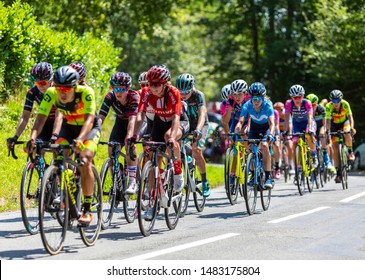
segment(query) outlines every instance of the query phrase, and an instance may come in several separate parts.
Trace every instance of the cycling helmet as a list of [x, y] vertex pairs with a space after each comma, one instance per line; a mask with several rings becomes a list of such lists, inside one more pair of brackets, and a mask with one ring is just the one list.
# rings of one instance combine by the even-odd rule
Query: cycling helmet
[[148, 80], [147, 82], [147, 72], [143, 72], [139, 75], [138, 79], [138, 83], [141, 84], [147, 84]]
[[310, 94], [309, 94], [305, 97], [314, 105], [318, 104], [319, 99], [318, 96], [312, 93]]
[[87, 71], [86, 67], [83, 63], [79, 62], [74, 62], [68, 65], [71, 66], [73, 68], [79, 73], [80, 79], [84, 79], [86, 76]]
[[231, 93], [231, 86], [232, 85], [228, 84], [226, 85], [222, 88], [221, 93], [222, 100], [228, 100]]
[[258, 97], [264, 97], [266, 94], [266, 90], [265, 86], [261, 83], [260, 82], [256, 82], [252, 84], [251, 84], [248, 90], [249, 93], [251, 97], [257, 96]]
[[132, 79], [128, 73], [121, 72], [117, 72], [113, 74], [110, 79], [110, 85], [113, 86], [123, 86], [127, 87], [131, 86], [132, 82]]
[[295, 85], [291, 86], [291, 87], [289, 91], [289, 93], [291, 97], [303, 96], [305, 95], [305, 91], [303, 87], [300, 85]]
[[55, 86], [65, 86], [72, 87], [76, 85], [76, 84], [79, 80], [79, 75], [77, 71], [73, 68], [70, 66], [62, 66], [57, 69], [55, 74], [54, 75], [54, 79], [53, 79]]
[[181, 91], [190, 91], [193, 87], [195, 85], [195, 81], [194, 77], [190, 74], [189, 73], [185, 73], [178, 76], [178, 78], [176, 80], [176, 88], [180, 90]]
[[164, 83], [168, 82], [171, 78], [171, 75], [168, 69], [165, 65], [161, 64], [163, 65], [156, 65], [150, 68], [147, 74], [147, 79], [148, 81]]
[[248, 87], [247, 83], [243, 80], [242, 79], [238, 79], [231, 83], [231, 94], [242, 93], [240, 92], [245, 92], [247, 91]]
[[343, 97], [343, 93], [339, 90], [332, 90], [330, 93], [330, 97], [329, 95], [330, 100], [337, 99], [337, 100], [341, 100]]
[[274, 109], [278, 110], [279, 111], [283, 109], [284, 109], [284, 104], [281, 102], [276, 102], [274, 105]]
[[39, 80], [51, 80], [53, 75], [53, 72], [52, 65], [47, 62], [40, 62], [32, 67], [31, 72], [31, 76], [32, 80], [36, 81]]

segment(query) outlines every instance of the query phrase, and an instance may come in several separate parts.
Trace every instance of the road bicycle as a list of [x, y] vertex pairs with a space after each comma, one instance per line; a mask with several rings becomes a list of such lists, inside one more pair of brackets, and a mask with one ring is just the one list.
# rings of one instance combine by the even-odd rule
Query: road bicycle
[[194, 203], [196, 208], [198, 212], [202, 212], [205, 206], [206, 198], [202, 194], [202, 182], [196, 178], [196, 173], [197, 169], [195, 159], [190, 155], [192, 150], [191, 142], [197, 141], [196, 140], [193, 134], [188, 134], [186, 138], [182, 140], [181, 151], [181, 158], [185, 184], [182, 193], [182, 206], [180, 214], [180, 218], [184, 216], [187, 210], [189, 202], [190, 193], [193, 193]]
[[[272, 188], [264, 189], [265, 177], [265, 173], [262, 154], [259, 145], [262, 141], [267, 141], [262, 139], [247, 139], [247, 141], [250, 146], [251, 151], [248, 155], [246, 163], [244, 182], [243, 189], [245, 200], [246, 209], [248, 214], [251, 215], [255, 213], [256, 207], [257, 202], [258, 192], [260, 192], [260, 198], [262, 207], [264, 211], [268, 210], [271, 200], [271, 194]], [[276, 181], [272, 180], [273, 188]]]
[[320, 139], [325, 137], [323, 135], [319, 135], [317, 141], [316, 146], [318, 162], [318, 165], [315, 171], [318, 179], [318, 184], [316, 184], [317, 190], [319, 187], [323, 188], [325, 184], [326, 180], [326, 178], [328, 175], [329, 171], [324, 161], [324, 156], [322, 147]]
[[[139, 227], [143, 236], [149, 236], [152, 232], [160, 207], [164, 207], [164, 214], [167, 227], [171, 230], [175, 229], [179, 221], [182, 202], [182, 192], [174, 192], [174, 175], [173, 160], [175, 157], [171, 145], [164, 142], [144, 141], [137, 141], [136, 144], [141, 144], [149, 147], [151, 154], [151, 160], [147, 161], [144, 165], [141, 176], [141, 184], [139, 188], [137, 206]], [[159, 167], [159, 157], [163, 157], [166, 161], [163, 169]], [[167, 195], [167, 202], [164, 206], [161, 200], [166, 193]], [[166, 148], [170, 150], [170, 155], [164, 152]]]
[[[122, 202], [123, 206], [124, 217], [128, 223], [133, 223], [137, 215], [137, 194], [129, 195], [125, 193], [127, 186], [127, 177], [128, 179], [126, 168], [126, 155], [120, 151], [121, 143], [113, 141], [109, 142], [100, 141], [99, 144], [104, 145], [108, 145], [112, 150], [111, 156], [105, 160], [102, 166], [100, 175], [103, 193], [103, 206], [102, 225], [102, 229], [106, 229], [110, 226], [115, 209], [117, 208], [120, 202]], [[124, 164], [118, 160], [120, 157], [124, 158]]]
[[307, 185], [308, 191], [310, 194], [313, 190], [314, 184], [318, 185], [318, 181], [313, 163], [313, 159], [311, 155], [311, 151], [308, 145], [306, 137], [306, 133], [302, 132], [298, 132], [291, 135], [293, 137], [298, 137], [298, 142], [295, 151], [294, 161], [295, 167], [295, 177], [294, 182], [298, 189], [300, 195], [304, 195], [305, 191], [305, 185]]
[[[58, 254], [62, 250], [66, 234], [67, 229], [72, 229], [73, 221], [78, 219], [82, 210], [83, 198], [81, 187], [81, 173], [80, 168], [83, 164], [76, 155], [75, 161], [67, 157], [68, 151], [72, 146], [68, 145], [52, 144], [48, 147], [55, 153], [56, 157], [53, 164], [46, 169], [42, 182], [39, 205], [39, 218], [40, 232], [43, 244], [47, 252], [52, 255]], [[88, 246], [93, 246], [97, 240], [101, 229], [102, 213], [102, 191], [100, 179], [97, 170], [93, 164], [92, 169], [94, 180], [94, 189], [90, 211], [93, 217], [92, 222], [86, 228], [78, 223], [78, 228], [83, 242]]]
[[244, 184], [245, 176], [244, 170], [246, 165], [247, 153], [246, 149], [243, 143], [246, 140], [240, 137], [248, 135], [246, 134], [229, 133], [227, 136], [232, 138], [233, 141], [232, 146], [227, 157], [225, 172], [225, 176], [226, 180], [225, 184], [226, 194], [229, 201], [232, 205], [237, 204], [238, 192], [244, 197], [244, 193], [242, 189], [242, 185]]
[[351, 165], [349, 164], [348, 155], [348, 149], [346, 145], [345, 144], [344, 135], [347, 134], [351, 134], [351, 131], [342, 131], [340, 130], [336, 132], [332, 132], [328, 133], [332, 136], [335, 136], [339, 138], [339, 145], [338, 149], [339, 155], [339, 168], [341, 176], [341, 181], [343, 189], [344, 190], [348, 189], [348, 173], [350, 169]]
[[279, 141], [282, 141], [282, 154], [281, 169], [284, 179], [285, 183], [287, 183], [289, 179], [290, 181], [289, 166], [289, 160], [287, 146], [287, 141], [286, 137], [281, 137], [283, 138]]

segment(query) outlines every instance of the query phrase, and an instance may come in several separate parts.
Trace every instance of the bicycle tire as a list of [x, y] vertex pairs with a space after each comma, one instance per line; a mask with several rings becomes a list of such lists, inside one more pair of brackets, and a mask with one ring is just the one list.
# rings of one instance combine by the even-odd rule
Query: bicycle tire
[[24, 225], [27, 232], [32, 235], [39, 233], [39, 212], [38, 208], [39, 204], [40, 184], [40, 178], [39, 171], [31, 161], [28, 161], [26, 165], [23, 170], [20, 189], [20, 204], [22, 219]]
[[[275, 181], [273, 179], [272, 184], [272, 188], [267, 189], [261, 188], [260, 189], [260, 197], [262, 208], [266, 212], [269, 208], [271, 200], [271, 192], [275, 185]], [[263, 184], [264, 180], [264, 173], [262, 165], [259, 169], [260, 175], [260, 181], [261, 185]], [[273, 178], [273, 167], [271, 173], [271, 178]]]
[[[149, 182], [149, 175], [154, 177], [154, 170], [151, 161], [147, 161], [144, 166], [142, 171], [141, 178], [141, 184], [138, 193], [137, 209], [138, 213], [138, 222], [140, 230], [143, 236], [147, 237], [152, 233], [156, 219], [157, 215], [158, 201], [158, 196], [157, 192], [158, 182], [153, 178], [153, 182]], [[152, 212], [152, 216], [151, 220], [146, 220], [144, 216], [144, 212], [146, 211], [148, 207], [152, 207], [153, 211]], [[150, 188], [148, 187], [149, 183], [152, 184]]]
[[182, 167], [182, 171], [184, 178], [184, 186], [182, 190], [182, 205], [180, 215], [180, 217], [184, 217], [186, 213], [188, 206], [189, 202], [190, 192], [191, 188], [189, 179], [188, 178], [189, 167], [186, 167], [186, 163], [185, 156], [184, 154], [181, 154]]
[[202, 184], [200, 181], [199, 184], [196, 180], [195, 185], [196, 183], [196, 188], [195, 192], [193, 192], [194, 203], [196, 208], [198, 212], [202, 212], [204, 209], [206, 201], [206, 197], [203, 196], [202, 185]]
[[168, 207], [164, 208], [165, 219], [167, 227], [171, 230], [175, 229], [178, 223], [180, 217], [180, 213], [182, 204], [182, 194], [181, 192], [177, 193], [174, 192], [174, 186], [173, 173], [171, 169], [166, 176], [169, 176], [165, 178], [165, 182], [167, 182], [166, 188], [165, 191], [168, 195], [169, 197]]
[[[246, 163], [245, 173], [244, 188], [243, 186], [245, 202], [247, 213], [250, 215], [254, 214], [256, 208], [257, 198], [257, 186], [249, 186], [248, 183], [250, 175], [250, 169], [251, 165], [255, 166], [255, 159], [254, 154], [250, 153], [248, 156]], [[255, 173], [258, 170], [254, 170]], [[255, 174], [251, 174], [252, 177]]]
[[[226, 187], [226, 194], [228, 199], [231, 205], [232, 204], [233, 205], [237, 203], [238, 193], [238, 189], [239, 179], [235, 174], [232, 186], [229, 181], [228, 187], [227, 189]], [[233, 165], [234, 151], [232, 150], [231, 149], [227, 165], [228, 169], [229, 179], [227, 180], [230, 181], [232, 167]]]
[[116, 190], [113, 181], [112, 170], [112, 166], [109, 166], [111, 161], [110, 157], [104, 161], [104, 162], [101, 169], [100, 176], [102, 183], [103, 202], [102, 223], [102, 229], [104, 230], [108, 228], [110, 226], [114, 212], [114, 207], [116, 203]]
[[225, 154], [224, 169], [224, 178], [226, 194], [229, 189], [229, 167], [228, 163], [230, 155], [231, 148], [228, 147]]
[[289, 178], [289, 171], [287, 159], [287, 153], [286, 148], [284, 149], [283, 147], [282, 152], [282, 161], [281, 166], [282, 164], [282, 170], [284, 174], [284, 182], [287, 183]]
[[299, 160], [301, 164], [300, 166], [302, 167], [303, 165], [301, 155], [302, 151], [300, 147], [298, 145], [295, 150], [295, 154], [294, 161], [295, 159], [294, 165], [295, 163], [295, 176], [294, 181], [295, 179], [296, 183], [299, 193], [301, 196], [304, 195], [305, 186], [304, 175], [302, 170], [300, 170], [299, 164]]
[[314, 186], [314, 185], [318, 186], [317, 176], [316, 175], [314, 167], [313, 169], [312, 156], [309, 154], [312, 152], [308, 151], [306, 154], [306, 159], [305, 157], [307, 167], [309, 173], [306, 179], [307, 188], [309, 193], [312, 193]]
[[58, 254], [62, 250], [66, 234], [69, 217], [69, 206], [68, 193], [65, 187], [61, 187], [60, 183], [62, 183], [61, 172], [57, 166], [51, 165], [46, 169], [42, 183], [39, 207], [39, 219], [40, 233], [43, 245], [47, 252], [52, 255]]
[[342, 185], [343, 189], [344, 190], [348, 189], [348, 181], [347, 162], [347, 153], [346, 148], [344, 144], [340, 143], [339, 145], [340, 159], [341, 180]]
[[324, 161], [323, 155], [323, 151], [321, 149], [317, 150], [317, 155], [319, 164], [316, 170], [316, 174], [318, 177], [319, 181], [317, 185], [317, 190], [319, 187], [323, 188], [325, 183], [325, 171], [326, 167]]
[[93, 217], [92, 222], [86, 227], [79, 227], [79, 231], [82, 239], [85, 245], [89, 247], [95, 244], [99, 236], [101, 230], [102, 218], [102, 205], [103, 207], [102, 199], [103, 201], [102, 192], [102, 187], [99, 175], [95, 166], [93, 165], [91, 166], [94, 177], [94, 189], [90, 211]]

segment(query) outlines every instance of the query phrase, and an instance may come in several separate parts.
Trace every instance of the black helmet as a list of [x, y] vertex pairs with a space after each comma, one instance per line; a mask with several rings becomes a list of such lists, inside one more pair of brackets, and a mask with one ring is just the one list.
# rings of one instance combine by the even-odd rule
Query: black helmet
[[40, 62], [32, 67], [31, 74], [31, 79], [32, 77], [33, 81], [42, 80], [51, 80], [53, 75], [53, 71], [52, 66], [50, 63], [46, 62]]
[[78, 73], [73, 67], [69, 66], [62, 66], [57, 69], [55, 74], [54, 75], [54, 84], [57, 86], [67, 86], [72, 87], [76, 85], [76, 84], [79, 80], [79, 75]]
[[330, 93], [330, 97], [329, 95], [330, 100], [334, 100], [333, 99], [337, 100], [341, 100], [343, 98], [343, 94], [340, 90], [334, 89], [336, 90], [332, 90]]

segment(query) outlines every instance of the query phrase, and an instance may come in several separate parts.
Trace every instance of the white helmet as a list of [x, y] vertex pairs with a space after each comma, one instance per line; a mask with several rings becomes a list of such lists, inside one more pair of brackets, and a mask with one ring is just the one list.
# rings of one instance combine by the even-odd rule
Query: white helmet
[[247, 91], [248, 87], [247, 83], [243, 80], [242, 79], [238, 79], [231, 83], [231, 94], [235, 95], [235, 94]]
[[226, 85], [222, 88], [221, 93], [222, 100], [228, 100], [231, 93], [231, 86], [232, 85], [228, 84]]
[[291, 86], [290, 90], [289, 91], [290, 96], [295, 97], [299, 96], [303, 96], [305, 95], [305, 91], [303, 87], [302, 86], [297, 84], [298, 85], [295, 85]]

